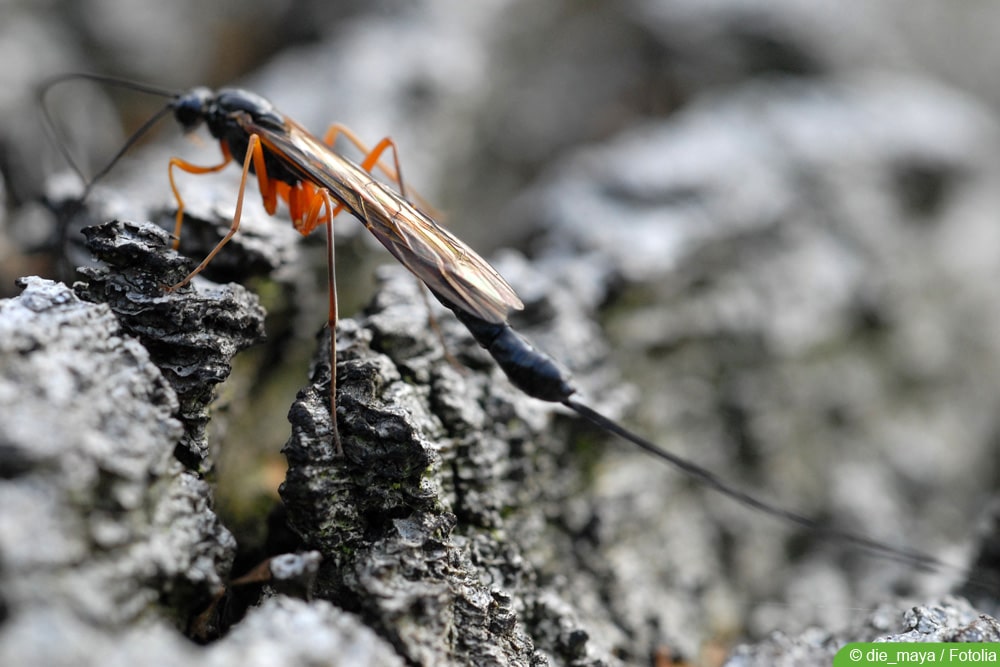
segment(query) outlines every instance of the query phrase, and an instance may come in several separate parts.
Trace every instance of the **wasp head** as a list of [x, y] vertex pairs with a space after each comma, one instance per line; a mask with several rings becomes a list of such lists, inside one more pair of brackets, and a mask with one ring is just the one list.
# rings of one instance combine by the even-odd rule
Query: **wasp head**
[[172, 104], [175, 118], [186, 133], [196, 130], [211, 112], [211, 108], [215, 97], [214, 93], [209, 89], [204, 87], [197, 87], [178, 96]]

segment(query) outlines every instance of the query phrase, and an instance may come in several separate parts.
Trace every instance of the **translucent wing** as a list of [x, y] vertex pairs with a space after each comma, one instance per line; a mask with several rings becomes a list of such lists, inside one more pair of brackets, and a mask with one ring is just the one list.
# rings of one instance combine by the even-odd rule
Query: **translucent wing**
[[494, 268], [464, 243], [387, 186], [376, 180], [354, 162], [337, 154], [317, 138], [293, 122], [286, 120], [284, 131], [278, 131], [246, 121], [243, 125], [245, 130], [259, 135], [265, 148], [303, 178], [330, 191], [336, 200], [343, 202], [396, 259], [427, 285], [464, 310], [485, 321], [497, 323], [506, 321], [509, 311], [522, 309], [523, 305], [512, 288]]

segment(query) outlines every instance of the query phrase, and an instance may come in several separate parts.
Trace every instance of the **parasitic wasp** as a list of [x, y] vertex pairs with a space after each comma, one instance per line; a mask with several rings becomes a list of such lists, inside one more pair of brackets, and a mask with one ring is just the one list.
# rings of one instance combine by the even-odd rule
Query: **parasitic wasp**
[[[499, 273], [470, 248], [406, 199], [395, 143], [387, 136], [369, 151], [347, 128], [332, 124], [322, 141], [279, 112], [269, 101], [247, 90], [228, 88], [213, 91], [202, 86], [184, 92], [171, 92], [142, 84], [91, 74], [70, 74], [53, 79], [43, 86], [41, 96], [59, 82], [83, 78], [171, 98], [168, 104], [143, 124], [126, 142], [105, 168], [89, 181], [84, 197], [97, 179], [104, 176], [136, 140], [170, 111], [185, 132], [193, 132], [204, 124], [220, 145], [223, 158], [219, 165], [199, 166], [175, 157], [169, 161], [168, 175], [177, 206], [173, 247], [178, 248], [185, 207], [174, 176], [175, 169], [194, 174], [218, 173], [237, 157], [242, 159], [242, 176], [231, 228], [193, 271], [170, 289], [182, 288], [204, 269], [238, 231], [248, 176], [255, 174], [266, 212], [273, 216], [279, 199], [286, 203], [295, 229], [305, 236], [321, 224], [326, 226], [331, 369], [336, 365], [336, 336], [332, 334], [337, 322], [333, 219], [344, 209], [351, 211], [394, 257], [424, 283], [470, 314], [490, 323], [504, 323], [509, 312], [523, 308], [521, 301]], [[341, 133], [367, 155], [359, 165], [332, 150]], [[332, 371], [330, 397], [333, 438], [338, 455], [343, 452], [336, 424], [336, 373]], [[370, 172], [377, 166], [401, 186], [399, 194], [373, 178]], [[385, 150], [392, 150], [395, 172], [378, 161]], [[81, 172], [63, 146], [59, 147], [77, 172]], [[47, 126], [55, 127], [46, 112]]]
[[[141, 136], [170, 112], [187, 133], [204, 125], [221, 146], [222, 162], [204, 167], [172, 157], [168, 170], [170, 185], [177, 203], [174, 240], [176, 249], [184, 217], [184, 203], [174, 178], [175, 168], [194, 175], [221, 171], [231, 162], [242, 160], [242, 174], [234, 216], [228, 232], [188, 276], [168, 289], [180, 288], [201, 272], [238, 231], [247, 180], [254, 174], [267, 213], [274, 214], [279, 200], [285, 202], [296, 230], [306, 236], [321, 224], [326, 226], [327, 242], [331, 376], [330, 400], [332, 435], [338, 454], [343, 452], [336, 425], [336, 335], [337, 311], [332, 220], [346, 208], [462, 322], [518, 389], [538, 399], [561, 404], [607, 432], [623, 438], [703, 484], [752, 509], [879, 556], [922, 568], [957, 569], [937, 558], [912, 549], [889, 545], [861, 534], [829, 527], [820, 521], [767, 502], [733, 487], [706, 469], [669, 452], [578, 400], [568, 374], [549, 356], [537, 350], [506, 323], [508, 314], [524, 307], [513, 289], [490, 264], [406, 198], [396, 145], [388, 136], [370, 150], [346, 128], [333, 124], [321, 139], [278, 111], [270, 102], [254, 93], [237, 88], [209, 89], [201, 86], [187, 91], [171, 91], [102, 75], [70, 74], [53, 78], [41, 88], [42, 114], [51, 132], [55, 127], [43, 104], [46, 92], [61, 81], [85, 79], [168, 98], [169, 102], [139, 128], [96, 176], [87, 182], [81, 200]], [[334, 151], [335, 141], [342, 134], [366, 155], [359, 164]], [[373, 177], [376, 168], [399, 186], [398, 192]], [[58, 144], [70, 165], [83, 177], [66, 147]], [[387, 149], [392, 152], [393, 168], [384, 164], [380, 158]]]

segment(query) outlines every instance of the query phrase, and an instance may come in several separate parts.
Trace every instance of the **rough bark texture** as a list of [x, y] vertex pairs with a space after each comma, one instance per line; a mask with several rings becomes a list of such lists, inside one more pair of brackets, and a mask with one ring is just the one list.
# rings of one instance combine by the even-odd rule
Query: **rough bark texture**
[[184, 430], [176, 418], [178, 399], [145, 348], [125, 331], [109, 307], [80, 301], [66, 285], [29, 277], [20, 296], [0, 303], [0, 378], [2, 479], [0, 483], [3, 560], [0, 576], [5, 613], [0, 644], [0, 662], [10, 665], [86, 663], [94, 658], [95, 641], [109, 642], [117, 632], [131, 632], [144, 617], [184, 626], [185, 616], [203, 597], [222, 587], [235, 547], [232, 537], [212, 513], [210, 487], [172, 457]]
[[975, 643], [1000, 641], [1000, 623], [993, 617], [979, 613], [964, 600], [946, 597], [937, 602], [911, 607], [883, 605], [841, 634], [835, 635], [816, 628], [794, 637], [778, 633], [754, 646], [740, 646], [726, 663], [730, 667], [797, 667], [801, 665], [813, 665], [830, 664], [847, 639], [853, 642], [865, 641]]
[[[247, 2], [218, 22], [207, 7], [155, 2], [162, 20], [148, 22], [142, 2], [39, 19], [47, 2], [0, 20], [12, 84], [0, 86], [0, 276], [9, 299], [0, 305], [0, 664], [645, 664], [671, 656], [712, 664], [823, 664], [848, 639], [993, 638], [997, 608], [997, 402], [1000, 256], [1000, 128], [985, 101], [1000, 99], [994, 72], [976, 78], [996, 40], [975, 37], [999, 12], [988, 3], [872, 2], [643, 0], [609, 3], [431, 0], [394, 13], [377, 4]], [[762, 497], [882, 540], [930, 552], [957, 567], [925, 574], [796, 532], [683, 481], [674, 472], [512, 389], [448, 313], [439, 314], [447, 346], [468, 371], [447, 362], [411, 281], [390, 270], [367, 311], [341, 323], [339, 422], [348, 455], [330, 456], [326, 341], [310, 339], [325, 319], [323, 239], [299, 241], [288, 223], [268, 219], [250, 185], [241, 231], [204, 276], [255, 290], [268, 312], [267, 341], [254, 352], [224, 420], [207, 405], [236, 350], [260, 338], [261, 310], [245, 290], [232, 286], [163, 292], [188, 269], [155, 228], [113, 219], [174, 223], [167, 157], [214, 165], [219, 149], [157, 143], [117, 165], [68, 224], [69, 266], [85, 262], [84, 225], [104, 268], [89, 268], [77, 289], [18, 276], [52, 274], [59, 229], [53, 215], [80, 186], [39, 177], [46, 153], [31, 85], [51, 72], [123, 65], [119, 75], [184, 86], [204, 83], [235, 66], [211, 59], [206, 46], [233, 59], [252, 52], [254, 73], [239, 81], [315, 132], [342, 120], [370, 144], [391, 132], [410, 185], [448, 212], [442, 219], [475, 248], [513, 246], [494, 262], [529, 306], [513, 325], [574, 371], [585, 401]], [[274, 386], [299, 386], [314, 346], [313, 379], [294, 405], [283, 496], [295, 537], [277, 547], [239, 545], [237, 580], [223, 599], [235, 542], [211, 509], [214, 475], [227, 487], [220, 450], [256, 462], [253, 448], [280, 449], [291, 397], [272, 401]], [[233, 168], [212, 176], [179, 178], [188, 214], [181, 254], [201, 259], [230, 223], [237, 178]], [[105, 97], [70, 86], [61, 104], [74, 151], [101, 167], [114, 149], [94, 150], [113, 113]], [[370, 251], [363, 227], [346, 220], [337, 229], [341, 304], [369, 302]], [[226, 527], [268, 526], [269, 497]], [[206, 647], [183, 636], [221, 631], [245, 603], [246, 618]], [[235, 475], [235, 487], [257, 484], [261, 465]], [[234, 36], [255, 49], [214, 49]], [[50, 195], [43, 206], [31, 199], [43, 181]], [[73, 44], [108, 50], [93, 57]]]
[[81, 268], [81, 274], [87, 280], [76, 285], [78, 294], [89, 301], [109, 304], [127, 333], [139, 339], [174, 390], [180, 403], [178, 415], [185, 427], [185, 437], [179, 446], [185, 451], [178, 456], [193, 470], [211, 469], [211, 458], [204, 430], [209, 420], [209, 408], [215, 389], [231, 372], [231, 359], [237, 352], [263, 340], [264, 313], [254, 296], [238, 285], [204, 287], [200, 291], [189, 285], [177, 290], [165, 290], [186, 277], [192, 268], [192, 262], [180, 254], [162, 252], [169, 245], [169, 237], [162, 229], [149, 225], [142, 227], [129, 222], [115, 221], [83, 230], [88, 246], [103, 266]]
[[571, 489], [582, 483], [577, 467], [562, 458], [569, 454], [545, 407], [515, 392], [454, 321], [443, 322], [450, 348], [472, 371], [450, 366], [427, 321], [427, 315], [413, 279], [394, 270], [392, 279], [382, 284], [377, 301], [362, 319], [342, 323], [338, 335], [341, 350], [337, 412], [346, 452], [344, 459], [334, 457], [329, 438], [328, 368], [321, 354], [314, 388], [302, 393], [292, 409], [293, 437], [284, 450], [291, 466], [282, 492], [291, 524], [309, 546], [325, 554], [317, 592], [358, 613], [415, 664], [617, 664], [609, 639], [619, 635], [613, 617], [592, 598], [601, 585], [600, 576], [587, 570], [572, 551], [573, 535], [559, 509]]

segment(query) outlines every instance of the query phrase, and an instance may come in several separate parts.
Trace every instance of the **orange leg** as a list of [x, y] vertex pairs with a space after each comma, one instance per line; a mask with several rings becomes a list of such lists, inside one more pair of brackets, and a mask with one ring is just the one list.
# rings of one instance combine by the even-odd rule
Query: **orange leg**
[[276, 191], [272, 181], [268, 178], [264, 169], [263, 153], [258, 135], [252, 134], [249, 139], [247, 152], [244, 159], [243, 168], [235, 212], [231, 226], [227, 233], [199, 265], [181, 281], [171, 287], [170, 290], [175, 290], [187, 284], [196, 276], [203, 271], [222, 248], [228, 243], [238, 230], [241, 218], [247, 179], [252, 160], [255, 167], [266, 207], [269, 197], [271, 201], [271, 209], [275, 207]]
[[[251, 133], [242, 168], [242, 173], [234, 215], [229, 231], [195, 269], [181, 281], [168, 289], [175, 290], [187, 284], [200, 273], [232, 238], [239, 229], [247, 181], [252, 163], [265, 208], [269, 214], [275, 213], [278, 197], [288, 201], [292, 216], [296, 223], [296, 229], [305, 234], [315, 228], [321, 220], [326, 222], [328, 253], [328, 283], [331, 374], [330, 404], [331, 410], [331, 431], [336, 453], [341, 456], [343, 452], [336, 421], [336, 333], [337, 311], [333, 228], [334, 206], [330, 193], [307, 182], [301, 182], [294, 186], [269, 178], [267, 174], [263, 150], [259, 136]], [[173, 177], [173, 166], [193, 174], [201, 174], [219, 171], [231, 161], [231, 156], [223, 143], [224, 163], [209, 167], [195, 166], [174, 157], [170, 163], [170, 182], [178, 204], [176, 231], [178, 237], [183, 214], [183, 203]], [[325, 209], [325, 216], [320, 216]]]
[[[281, 181], [273, 180], [268, 177], [262, 145], [259, 136], [251, 133], [248, 145], [241, 184], [240, 196], [242, 199], [243, 187], [247, 179], [251, 156], [258, 183], [258, 188], [260, 192], [265, 210], [268, 214], [273, 216], [276, 212], [279, 193], [282, 189], [289, 187]], [[231, 230], [227, 237], [220, 246], [231, 237], [235, 230]]]
[[[398, 184], [401, 195], [408, 200], [406, 189], [403, 181], [398, 148], [390, 137], [383, 138], [373, 149], [369, 149], [354, 133], [345, 126], [338, 124], [332, 124], [324, 136], [324, 143], [333, 148], [339, 135], [343, 135], [361, 152], [365, 153], [365, 157], [360, 166], [370, 173], [377, 167], [392, 181]], [[465, 369], [449, 351], [440, 327], [433, 313], [426, 290], [421, 286], [421, 295], [427, 308], [429, 325], [436, 334], [444, 351], [444, 355], [451, 365], [461, 372]], [[385, 165], [379, 158], [386, 149], [391, 149], [395, 171]], [[433, 208], [417, 193], [413, 193], [421, 208], [429, 212], [434, 212]], [[334, 211], [334, 216], [343, 209], [344, 204], [338, 204]]]
[[[324, 143], [333, 148], [340, 135], [344, 136], [354, 146], [366, 156], [361, 165], [365, 170], [370, 172], [377, 167], [388, 179], [398, 185], [400, 194], [409, 201], [412, 196], [419, 208], [430, 214], [432, 218], [440, 217], [435, 209], [417, 192], [408, 193], [403, 181], [398, 148], [390, 137], [383, 138], [373, 149], [369, 149], [352, 131], [345, 126], [338, 124], [332, 124], [324, 136]], [[391, 148], [394, 170], [379, 159], [381, 155], [387, 148]], [[336, 210], [338, 214], [343, 207], [339, 205]]]
[[330, 336], [330, 355], [331, 373], [330, 400], [332, 437], [337, 455], [342, 457], [343, 451], [337, 427], [336, 408], [337, 363], [336, 344], [336, 326], [338, 318], [335, 261], [335, 245], [333, 225], [334, 205], [330, 193], [324, 188], [317, 188], [310, 183], [304, 181], [288, 189], [287, 198], [296, 229], [306, 235], [322, 221], [326, 223], [327, 235], [328, 290], [328, 325]]
[[[340, 124], [332, 124], [324, 136], [324, 143], [333, 148], [339, 136], [344, 135], [353, 146], [366, 155], [365, 161], [362, 166], [369, 172], [376, 167], [382, 171], [389, 179], [400, 187], [400, 193], [406, 198], [405, 186], [402, 181], [398, 150], [391, 138], [385, 137], [374, 149], [370, 149], [348, 128]], [[380, 155], [388, 146], [392, 147], [395, 171], [379, 160]]]
[[[326, 211], [328, 278], [328, 298], [329, 302], [328, 319], [328, 326], [330, 337], [330, 399], [332, 436], [337, 456], [343, 456], [343, 450], [338, 430], [336, 406], [337, 366], [336, 326], [338, 317], [335, 265], [334, 232], [333, 227], [333, 203], [329, 192], [325, 189], [320, 189], [319, 193], [323, 207]], [[318, 217], [320, 207], [316, 206], [314, 212], [310, 214], [311, 219]]]
[[[346, 127], [339, 125], [332, 125], [324, 137], [324, 142], [332, 148], [339, 135], [343, 134], [358, 148], [366, 154], [360, 165], [364, 170], [370, 173], [377, 167], [391, 180], [399, 185], [401, 194], [406, 198], [406, 190], [402, 180], [397, 148], [391, 138], [387, 137], [381, 140], [371, 151]], [[288, 203], [291, 217], [297, 231], [307, 236], [320, 222], [325, 222], [325, 218], [317, 218], [310, 223], [306, 224], [304, 213], [317, 195], [317, 190], [313, 184], [304, 181], [295, 186], [285, 190], [279, 183], [277, 194]], [[382, 163], [379, 159], [386, 149], [392, 149], [395, 171]], [[332, 216], [338, 215], [344, 209], [344, 204], [338, 202], [333, 209]]]
[[[320, 194], [322, 190], [316, 188], [311, 182], [303, 181], [291, 188], [283, 196], [288, 204], [291, 219], [296, 230], [304, 236], [310, 234], [320, 222], [326, 222], [326, 217], [320, 217], [322, 198]], [[326, 212], [330, 214], [330, 208]]]
[[220, 143], [224, 159], [220, 164], [211, 166], [201, 166], [192, 164], [176, 157], [170, 159], [168, 170], [169, 182], [177, 204], [173, 245], [174, 250], [178, 250], [185, 206], [175, 180], [174, 167], [191, 174], [202, 174], [218, 172], [225, 168], [233, 159], [226, 145]]
[[[242, 173], [235, 212], [229, 231], [197, 267], [182, 280], [169, 289], [177, 289], [187, 284], [207, 267], [210, 262], [238, 231], [241, 218], [247, 180], [251, 164], [253, 164], [265, 209], [271, 215], [276, 211], [280, 186], [285, 185], [269, 178], [267, 174], [263, 151], [259, 136], [251, 133], [243, 164]], [[171, 167], [176, 166], [191, 173], [207, 173], [222, 170], [231, 158], [225, 145], [223, 145], [224, 155], [228, 158], [227, 162], [211, 167], [198, 167], [176, 159], [171, 160]], [[183, 204], [178, 191], [173, 181], [173, 176], [171, 170], [171, 184], [179, 204], [179, 208], [176, 226], [177, 233], [182, 220]]]

